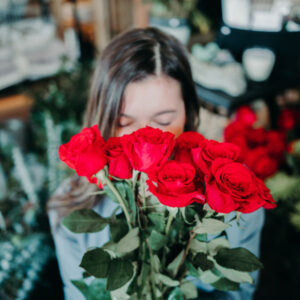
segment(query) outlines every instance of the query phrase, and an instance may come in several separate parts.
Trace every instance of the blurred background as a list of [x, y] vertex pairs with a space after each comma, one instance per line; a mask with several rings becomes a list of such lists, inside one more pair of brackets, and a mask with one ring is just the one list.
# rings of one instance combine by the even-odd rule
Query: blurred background
[[136, 27], [155, 26], [177, 37], [188, 49], [193, 74], [201, 109], [201, 124], [199, 130], [208, 138], [235, 143], [241, 147], [248, 165], [261, 178], [266, 182], [279, 205], [274, 211], [267, 211], [261, 246], [261, 259], [264, 265], [255, 299], [300, 299], [300, 109], [300, 0], [80, 0], [0, 0], [0, 299], [63, 299], [60, 278], [46, 214], [46, 201], [63, 179], [71, 174], [58, 160], [57, 151], [58, 147], [81, 129], [82, 114], [88, 94], [90, 78], [97, 58], [112, 38], [123, 31]]

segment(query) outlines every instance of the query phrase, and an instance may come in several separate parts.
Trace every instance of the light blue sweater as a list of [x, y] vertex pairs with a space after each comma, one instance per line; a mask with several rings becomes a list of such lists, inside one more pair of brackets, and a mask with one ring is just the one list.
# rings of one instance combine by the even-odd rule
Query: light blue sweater
[[[107, 225], [101, 232], [84, 234], [76, 234], [71, 232], [63, 226], [59, 220], [56, 211], [49, 211], [49, 218], [57, 256], [60, 272], [63, 281], [65, 300], [83, 300], [84, 296], [81, 293], [71, 282], [72, 279], [82, 279], [83, 269], [79, 267], [82, 257], [89, 247], [100, 247], [109, 240], [109, 229]], [[230, 227], [226, 230], [231, 248], [240, 247], [245, 247], [257, 256], [259, 256], [260, 237], [262, 228], [264, 223], [264, 210], [262, 209], [250, 214], [243, 214], [241, 220], [239, 227], [236, 222], [232, 222]], [[192, 280], [200, 290], [210, 292], [205, 296], [201, 296], [201, 299], [217, 299], [222, 300], [226, 299], [239, 300], [251, 300], [257, 284], [258, 272], [252, 272], [252, 276], [255, 282], [255, 285], [246, 284], [242, 284], [240, 290], [235, 292], [219, 292], [215, 291], [208, 285], [203, 285], [198, 279]], [[93, 208], [97, 213], [104, 217], [109, 217], [118, 205], [108, 198], [105, 198]]]

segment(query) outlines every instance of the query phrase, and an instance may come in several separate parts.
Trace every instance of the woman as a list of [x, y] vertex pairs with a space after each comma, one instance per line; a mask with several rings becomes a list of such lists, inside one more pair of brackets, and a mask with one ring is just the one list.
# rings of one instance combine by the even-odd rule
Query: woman
[[[130, 133], [147, 125], [174, 133], [177, 138], [183, 131], [191, 130], [196, 131], [199, 124], [199, 108], [190, 68], [185, 48], [174, 38], [165, 34], [154, 28], [130, 30], [112, 40], [103, 53], [93, 78], [90, 96], [85, 116], [84, 128], [98, 124], [104, 139]], [[100, 247], [109, 240], [109, 231], [107, 227], [99, 233], [85, 234], [73, 234], [61, 225], [61, 217], [76, 209], [93, 207], [98, 213], [104, 217], [110, 216], [117, 206], [108, 197], [100, 198], [88, 196], [94, 187], [80, 178], [74, 177], [63, 184], [57, 193], [49, 202], [49, 216], [62, 278], [64, 283], [64, 291], [66, 299], [83, 299], [82, 295], [71, 283], [71, 279], [80, 279], [82, 275], [82, 270], [79, 266], [82, 256], [89, 247]], [[243, 246], [258, 254], [259, 239], [263, 221], [263, 210], [246, 216], [245, 232], [234, 226], [227, 231], [232, 247]], [[246, 285], [242, 291], [233, 293], [221, 293], [219, 299], [229, 296], [233, 299], [250, 299], [254, 288]], [[195, 281], [196, 285], [202, 289], [203, 293], [208, 288]], [[210, 299], [218, 294], [210, 291], [206, 296]]]

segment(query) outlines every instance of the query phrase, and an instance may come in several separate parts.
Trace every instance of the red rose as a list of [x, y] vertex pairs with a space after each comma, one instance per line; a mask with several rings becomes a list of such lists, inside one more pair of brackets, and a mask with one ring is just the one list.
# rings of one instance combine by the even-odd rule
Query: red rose
[[162, 130], [149, 127], [145, 127], [138, 130], [129, 135], [125, 135], [121, 137], [121, 140], [124, 151], [128, 158], [133, 168], [136, 170], [144, 172], [153, 172], [157, 169], [166, 161], [167, 161], [174, 147], [175, 142], [173, 133], [167, 132], [163, 132]]
[[258, 148], [251, 150], [245, 160], [245, 163], [259, 178], [264, 179], [274, 174], [278, 169], [278, 164], [277, 160], [269, 156], [267, 147], [258, 147]]
[[257, 185], [255, 177], [251, 171], [241, 164], [224, 158], [217, 158], [212, 164], [209, 176], [206, 177], [206, 193], [205, 191], [206, 200], [210, 207], [216, 211], [222, 213], [228, 213], [235, 210], [245, 213], [249, 213], [254, 211], [261, 207], [264, 203], [257, 192]]
[[263, 145], [267, 143], [267, 132], [264, 128], [260, 127], [261, 128], [249, 128], [246, 133], [246, 137], [248, 145], [250, 148], [254, 148], [258, 146]]
[[289, 109], [283, 109], [280, 115], [278, 122], [278, 126], [281, 130], [286, 131], [290, 130], [295, 127], [296, 123], [295, 115], [293, 111]]
[[241, 106], [236, 112], [236, 120], [239, 121], [240, 121], [248, 125], [252, 126], [255, 122], [257, 120], [256, 115], [252, 109], [248, 106]]
[[272, 130], [274, 131], [268, 131], [267, 140], [267, 146], [268, 152], [270, 156], [276, 158], [277, 161], [281, 162], [283, 159], [283, 154], [285, 150], [286, 146], [285, 140], [285, 134], [281, 132], [279, 132]]
[[190, 132], [185, 132], [183, 133], [176, 139], [175, 144], [175, 155], [174, 160], [182, 162], [191, 163], [192, 165], [193, 161], [192, 155], [191, 153], [192, 149], [196, 148], [201, 147], [205, 139], [200, 133], [189, 131]]
[[247, 130], [252, 127], [250, 127], [244, 123], [240, 121], [234, 121], [226, 126], [224, 130], [224, 138], [225, 142], [231, 142], [238, 137], [242, 137], [245, 139], [246, 134]]
[[107, 161], [104, 150], [105, 144], [104, 140], [101, 135], [97, 124], [89, 128], [84, 128], [80, 133], [76, 134], [72, 137], [68, 143], [64, 144], [59, 147], [59, 158], [64, 162], [71, 168], [75, 170], [79, 176], [85, 176], [92, 182], [94, 181], [91, 177], [99, 171], [105, 166]]
[[240, 161], [244, 161], [247, 156], [249, 151], [251, 151], [248, 147], [247, 140], [246, 142], [245, 136], [239, 135], [241, 136], [237, 136], [231, 139], [230, 143], [236, 145], [240, 150], [240, 154], [239, 159]]
[[194, 202], [204, 203], [204, 196], [202, 192], [202, 185], [195, 185], [195, 177], [196, 173], [194, 167], [190, 164], [180, 162], [172, 161], [167, 161], [158, 172], [156, 186], [149, 180], [147, 181], [149, 188], [150, 192], [155, 195], [162, 204], [167, 206], [174, 207], [184, 207]]
[[127, 179], [132, 177], [132, 167], [127, 157], [124, 152], [121, 141], [122, 138], [118, 137], [112, 137], [107, 140], [105, 148], [106, 156], [108, 160], [109, 164], [109, 175], [117, 177], [123, 179]]
[[192, 149], [192, 155], [194, 163], [199, 171], [203, 174], [207, 174], [212, 162], [217, 158], [221, 157], [230, 159], [235, 160], [239, 159], [240, 149], [236, 145], [229, 143], [220, 143], [216, 141], [212, 140], [206, 140], [201, 148]]
[[277, 205], [275, 201], [270, 193], [270, 190], [266, 187], [264, 182], [258, 178], [256, 178], [257, 181], [258, 193], [264, 204], [263, 207], [267, 209], [271, 209], [276, 207]]

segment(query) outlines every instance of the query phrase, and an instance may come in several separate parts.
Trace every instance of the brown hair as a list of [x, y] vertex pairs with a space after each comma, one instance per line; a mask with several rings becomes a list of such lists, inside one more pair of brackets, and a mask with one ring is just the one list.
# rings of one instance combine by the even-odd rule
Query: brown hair
[[[106, 139], [114, 135], [121, 109], [123, 94], [127, 85], [131, 82], [140, 81], [151, 75], [163, 74], [175, 79], [180, 83], [186, 112], [186, 118], [185, 131], [197, 129], [199, 124], [199, 105], [197, 99], [195, 88], [185, 47], [175, 38], [162, 32], [155, 28], [149, 27], [145, 29], [133, 29], [115, 37], [104, 50], [99, 61], [92, 80], [91, 89], [84, 120], [84, 127], [89, 127], [98, 123], [102, 136]], [[72, 210], [87, 207], [91, 207], [95, 204], [96, 198], [88, 195], [88, 190], [95, 188], [83, 179], [75, 178], [67, 192], [60, 196], [52, 197], [48, 204], [48, 208], [56, 208], [64, 211], [62, 215]]]

